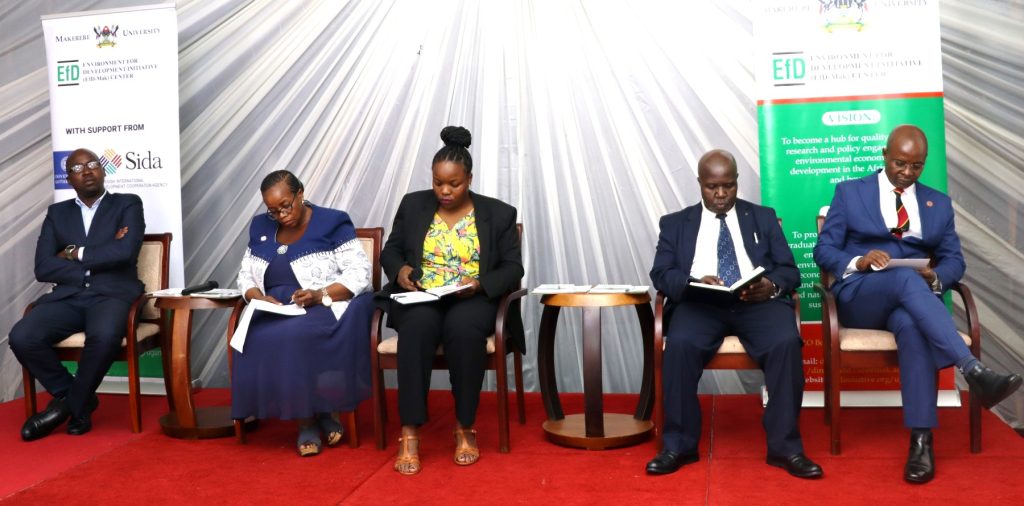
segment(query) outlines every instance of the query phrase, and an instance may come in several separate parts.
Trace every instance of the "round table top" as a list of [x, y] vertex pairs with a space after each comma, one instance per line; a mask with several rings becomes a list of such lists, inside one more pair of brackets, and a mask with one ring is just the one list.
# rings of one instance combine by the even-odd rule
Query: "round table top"
[[605, 307], [642, 304], [650, 302], [651, 298], [648, 292], [638, 294], [622, 293], [567, 293], [542, 295], [541, 303], [548, 306], [571, 307]]
[[156, 297], [155, 307], [163, 309], [205, 309], [228, 308], [233, 307], [241, 297], [237, 296], [228, 298], [213, 298], [186, 296], [170, 296], [166, 297]]

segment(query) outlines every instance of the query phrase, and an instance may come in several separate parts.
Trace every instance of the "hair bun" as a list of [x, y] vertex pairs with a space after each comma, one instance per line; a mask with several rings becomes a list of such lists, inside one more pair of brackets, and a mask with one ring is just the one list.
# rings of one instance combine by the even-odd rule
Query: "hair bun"
[[471, 145], [472, 136], [469, 130], [461, 126], [448, 126], [441, 130], [440, 136], [445, 145], [459, 147], [466, 149]]

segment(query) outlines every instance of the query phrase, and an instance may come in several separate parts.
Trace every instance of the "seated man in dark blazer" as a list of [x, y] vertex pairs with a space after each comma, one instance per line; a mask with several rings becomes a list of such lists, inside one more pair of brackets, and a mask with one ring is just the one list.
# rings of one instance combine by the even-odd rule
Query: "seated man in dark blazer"
[[[767, 435], [767, 464], [780, 467], [799, 478], [821, 478], [823, 469], [804, 455], [798, 424], [803, 392], [802, 341], [793, 316], [793, 302], [788, 294], [801, 283], [799, 273], [773, 209], [737, 199], [737, 166], [733, 155], [720, 149], [707, 152], [698, 163], [698, 178], [703, 202], [660, 218], [660, 234], [651, 275], [654, 286], [668, 297], [666, 308], [667, 328], [663, 364], [664, 449], [647, 464], [647, 474], [668, 474], [699, 460], [698, 445], [701, 434], [701, 412], [696, 390], [705, 365], [713, 356], [727, 335], [737, 335], [747, 351], [763, 369], [769, 400], [762, 419]], [[705, 290], [688, 286], [691, 281], [729, 286], [759, 267], [766, 269], [761, 279], [739, 293], [738, 300], [720, 302], [701, 295]]]
[[[936, 403], [936, 370], [956, 364], [987, 409], [1003, 400], [1021, 386], [1021, 376], [998, 374], [979, 363], [959, 336], [951, 316], [938, 295], [960, 280], [966, 268], [955, 226], [951, 199], [945, 194], [916, 182], [923, 171], [927, 154], [927, 138], [917, 126], [901, 125], [891, 132], [884, 150], [885, 170], [838, 184], [814, 251], [815, 262], [837, 278], [832, 290], [836, 300], [840, 324], [850, 327], [890, 330], [896, 337], [905, 425], [911, 430], [910, 450], [904, 472], [905, 481], [925, 484], [935, 475], [931, 427], [937, 426]], [[903, 267], [882, 270], [892, 258], [930, 258], [933, 265], [919, 270]]]
[[[9, 343], [16, 357], [42, 384], [54, 398], [43, 411], [30, 417], [22, 427], [21, 436], [26, 442], [44, 437], [70, 418], [67, 434], [82, 435], [91, 429], [91, 414], [99, 404], [95, 392], [118, 352], [126, 332], [126, 320], [131, 303], [144, 291], [143, 283], [138, 279], [136, 263], [142, 245], [145, 227], [142, 202], [137, 195], [107, 193], [104, 187], [104, 169], [94, 152], [79, 148], [66, 159], [67, 182], [76, 190], [77, 198], [49, 205], [37, 243], [35, 258], [35, 274], [38, 281], [53, 284], [52, 290], [35, 301], [30, 312], [11, 329]], [[52, 346], [72, 334], [85, 331], [86, 339], [76, 374], [72, 377], [59, 360]]]

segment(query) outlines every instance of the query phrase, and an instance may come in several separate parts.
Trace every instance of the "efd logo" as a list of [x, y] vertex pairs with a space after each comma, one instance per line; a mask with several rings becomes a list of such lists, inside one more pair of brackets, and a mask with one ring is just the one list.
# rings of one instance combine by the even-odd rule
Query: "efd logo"
[[81, 69], [79, 64], [79, 60], [62, 60], [57, 62], [56, 73], [58, 87], [71, 86], [78, 86], [81, 75]]

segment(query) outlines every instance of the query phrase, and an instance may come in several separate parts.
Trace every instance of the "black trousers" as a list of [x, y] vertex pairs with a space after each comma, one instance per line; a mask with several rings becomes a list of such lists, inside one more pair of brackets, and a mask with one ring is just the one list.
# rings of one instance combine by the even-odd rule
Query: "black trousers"
[[[22, 319], [14, 325], [9, 335], [9, 344], [19, 362], [28, 369], [52, 396], [65, 398], [74, 417], [84, 415], [88, 401], [95, 392], [121, 347], [121, 342], [126, 333], [126, 321], [130, 306], [129, 302], [93, 293], [87, 290], [69, 298], [37, 305]], [[86, 338], [76, 374], [72, 376], [60, 361], [53, 345], [81, 330], [85, 332]]]
[[449, 377], [459, 423], [464, 426], [471, 426], [475, 420], [486, 364], [486, 338], [493, 334], [498, 303], [479, 294], [465, 299], [452, 295], [439, 301], [398, 307], [394, 325], [398, 333], [398, 383], [399, 413], [402, 425], [423, 425], [427, 419], [427, 396], [429, 391], [433, 360], [439, 344], [443, 344], [444, 354], [449, 367]]
[[701, 434], [702, 417], [697, 394], [698, 384], [704, 367], [717, 351], [726, 335], [737, 335], [748, 353], [764, 371], [769, 400], [762, 419], [767, 438], [768, 454], [786, 456], [803, 452], [798, 423], [804, 384], [802, 361], [802, 340], [796, 327], [792, 306], [783, 300], [774, 299], [758, 303], [737, 303], [727, 307], [684, 302], [675, 305], [672, 310], [663, 358], [664, 449], [681, 453], [697, 452]]

